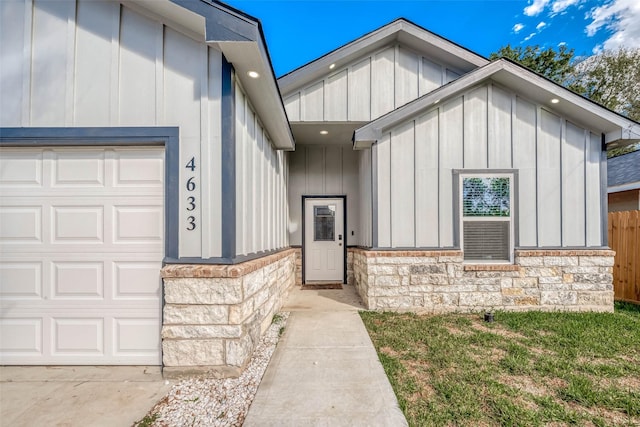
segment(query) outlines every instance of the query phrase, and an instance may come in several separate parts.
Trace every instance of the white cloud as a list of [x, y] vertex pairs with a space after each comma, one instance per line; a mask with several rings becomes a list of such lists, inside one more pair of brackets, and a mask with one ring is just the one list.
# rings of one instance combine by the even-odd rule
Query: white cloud
[[520, 23], [517, 23], [513, 26], [512, 31], [517, 34], [518, 33], [524, 28], [524, 25]]
[[622, 46], [630, 48], [640, 47], [640, 1], [636, 0], [612, 0], [606, 4], [592, 9], [588, 14], [588, 18], [593, 20], [586, 28], [587, 35], [591, 37], [603, 28], [612, 32], [608, 39], [603, 43], [602, 48], [607, 49], [615, 49]]
[[541, 13], [547, 5], [548, 4], [550, 0], [533, 0], [533, 3], [532, 3], [528, 6], [524, 8], [524, 14], [528, 16], [535, 16]]
[[568, 45], [567, 44], [567, 43], [563, 41], [561, 42], [560, 42], [556, 45], [559, 47]]
[[525, 36], [524, 41], [528, 41], [529, 40], [537, 34], [538, 33], [533, 32], [535, 33], [530, 33], [526, 38]]
[[544, 21], [541, 21], [536, 27], [537, 30], [539, 31], [547, 25]]
[[556, 14], [562, 12], [569, 7], [573, 5], [578, 4], [582, 1], [580, 0], [557, 0], [552, 4], [551, 9], [554, 14]]

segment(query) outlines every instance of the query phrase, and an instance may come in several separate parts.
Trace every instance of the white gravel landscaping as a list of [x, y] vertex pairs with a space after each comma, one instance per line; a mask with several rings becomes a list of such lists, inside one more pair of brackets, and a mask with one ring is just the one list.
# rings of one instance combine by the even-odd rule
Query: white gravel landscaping
[[289, 316], [289, 312], [283, 312], [274, 316], [274, 320], [261, 339], [245, 371], [238, 378], [224, 379], [211, 379], [195, 378], [180, 380], [160, 402], [153, 407], [142, 421], [133, 425], [166, 427], [183, 426], [241, 426], [246, 416], [279, 338]]

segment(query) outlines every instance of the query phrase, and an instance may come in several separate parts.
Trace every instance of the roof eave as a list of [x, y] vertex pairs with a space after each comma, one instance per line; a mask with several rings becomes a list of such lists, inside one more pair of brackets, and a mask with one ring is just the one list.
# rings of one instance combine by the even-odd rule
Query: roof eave
[[415, 116], [441, 102], [474, 86], [490, 79], [525, 95], [529, 95], [530, 99], [545, 105], [555, 98], [559, 100], [559, 104], [550, 104], [549, 108], [572, 117], [580, 117], [580, 122], [594, 126], [605, 134], [605, 143], [613, 145], [627, 145], [638, 141], [640, 137], [640, 124], [628, 119], [593, 102], [517, 64], [503, 59], [499, 59], [473, 71], [448, 84], [437, 89], [385, 115], [356, 130], [354, 134], [354, 147], [362, 141], [369, 141], [375, 135], [379, 136], [388, 129], [403, 121]]
[[[205, 18], [205, 43], [218, 47], [226, 58], [233, 66], [236, 72], [236, 77], [251, 100], [252, 104], [261, 120], [275, 147], [284, 150], [292, 150], [296, 147], [277, 83], [259, 20], [221, 3], [216, 1], [200, 0], [169, 0], [172, 2]], [[255, 71], [261, 76], [257, 79], [248, 76], [247, 71]]]

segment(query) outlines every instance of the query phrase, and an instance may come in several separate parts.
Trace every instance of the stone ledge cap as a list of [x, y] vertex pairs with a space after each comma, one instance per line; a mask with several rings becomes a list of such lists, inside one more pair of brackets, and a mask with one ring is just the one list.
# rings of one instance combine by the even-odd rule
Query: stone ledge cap
[[584, 249], [586, 250], [578, 249], [579, 250], [574, 249], [560, 250], [556, 249], [550, 250], [535, 249], [535, 250], [515, 250], [515, 256], [528, 257], [534, 257], [551, 256], [555, 257], [570, 256], [609, 256], [613, 257], [615, 255], [615, 251], [608, 249], [600, 249], [594, 250]]
[[289, 248], [276, 253], [252, 260], [237, 264], [228, 265], [210, 264], [172, 264], [166, 265], [162, 268], [161, 273], [162, 278], [236, 278], [241, 277], [266, 266], [274, 263], [295, 253], [295, 249]]

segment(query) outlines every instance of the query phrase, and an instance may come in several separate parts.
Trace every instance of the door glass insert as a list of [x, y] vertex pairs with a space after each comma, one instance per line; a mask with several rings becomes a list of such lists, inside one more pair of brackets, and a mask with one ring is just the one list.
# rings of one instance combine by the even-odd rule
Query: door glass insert
[[327, 205], [323, 206], [314, 206], [314, 241], [335, 241], [335, 215], [336, 209], [335, 205]]

